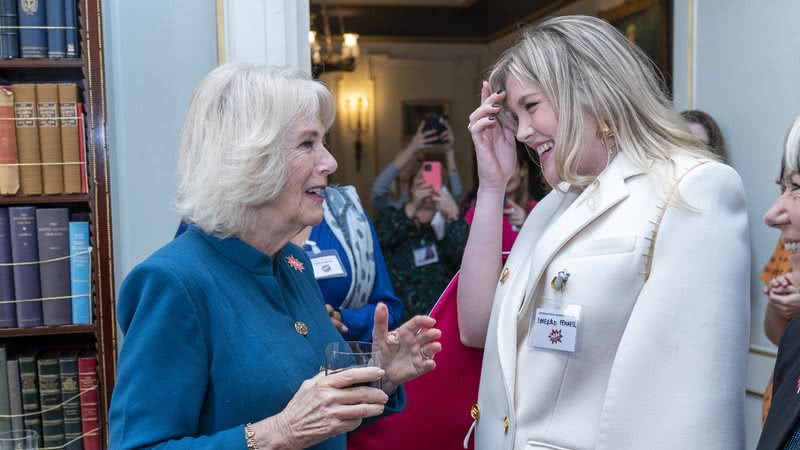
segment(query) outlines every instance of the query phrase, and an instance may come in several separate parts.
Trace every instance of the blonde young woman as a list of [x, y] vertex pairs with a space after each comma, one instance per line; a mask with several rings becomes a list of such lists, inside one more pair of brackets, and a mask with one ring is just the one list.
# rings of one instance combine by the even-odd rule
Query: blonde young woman
[[[474, 408], [476, 449], [737, 449], [743, 447], [744, 378], [749, 326], [749, 259], [748, 226], [741, 180], [733, 169], [714, 161], [671, 107], [646, 56], [606, 22], [581, 15], [552, 18], [526, 30], [518, 44], [505, 52], [482, 87], [481, 105], [471, 114], [469, 126], [476, 149], [479, 178], [476, 212], [462, 264], [458, 298], [460, 335], [466, 345], [485, 348], [478, 401]], [[515, 165], [514, 138], [538, 154], [545, 179], [555, 189], [531, 211], [504, 267], [500, 262], [504, 188]]]

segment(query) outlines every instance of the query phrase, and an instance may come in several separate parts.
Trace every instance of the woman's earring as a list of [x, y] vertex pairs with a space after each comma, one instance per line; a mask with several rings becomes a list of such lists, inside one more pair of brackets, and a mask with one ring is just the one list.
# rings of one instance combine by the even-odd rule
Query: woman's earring
[[601, 120], [597, 132], [597, 136], [601, 141], [603, 145], [608, 151], [610, 160], [616, 150], [617, 146], [616, 138], [616, 134], [613, 130], [609, 128], [605, 122]]

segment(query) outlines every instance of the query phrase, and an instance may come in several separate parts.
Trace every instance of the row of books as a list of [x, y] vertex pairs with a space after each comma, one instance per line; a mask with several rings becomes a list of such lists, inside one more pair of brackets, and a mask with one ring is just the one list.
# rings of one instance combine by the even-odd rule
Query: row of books
[[40, 354], [30, 351], [24, 351], [16, 355], [11, 354], [5, 345], [0, 345], [0, 416], [0, 431], [35, 430], [40, 438], [39, 446], [43, 448], [63, 448], [67, 450], [100, 450], [100, 444], [98, 399], [97, 360], [95, 355], [68, 350], [57, 352], [45, 352]]
[[10, 86], [0, 86], [0, 195], [18, 194], [22, 195], [37, 194], [88, 193], [85, 165], [85, 134], [82, 104], [78, 100], [78, 89], [76, 83], [40, 83], [36, 84], [14, 84]]
[[77, 58], [79, 54], [79, 45], [77, 0], [0, 0], [0, 58], [6, 59], [15, 58]]
[[91, 323], [89, 234], [88, 213], [70, 213], [67, 208], [38, 208], [30, 206], [0, 208], [0, 328], [28, 328], [32, 327]]

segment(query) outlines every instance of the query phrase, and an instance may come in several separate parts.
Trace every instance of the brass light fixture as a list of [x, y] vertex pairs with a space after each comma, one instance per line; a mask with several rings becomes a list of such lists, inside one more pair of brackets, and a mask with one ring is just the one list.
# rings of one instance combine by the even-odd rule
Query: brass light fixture
[[359, 54], [358, 34], [345, 32], [343, 16], [340, 11], [338, 15], [339, 34], [333, 35], [331, 31], [330, 20], [326, 2], [322, 2], [321, 8], [322, 36], [314, 28], [316, 15], [312, 13], [311, 22], [311, 29], [309, 33], [309, 40], [311, 52], [312, 70], [316, 76], [324, 72], [343, 71], [354, 71]]

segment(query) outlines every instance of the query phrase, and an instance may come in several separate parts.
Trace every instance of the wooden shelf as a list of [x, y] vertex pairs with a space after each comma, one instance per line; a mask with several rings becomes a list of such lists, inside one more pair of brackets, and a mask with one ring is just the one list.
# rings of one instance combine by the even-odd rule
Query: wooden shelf
[[95, 325], [64, 325], [62, 326], [39, 327], [33, 328], [14, 328], [0, 329], [0, 338], [20, 337], [41, 336], [74, 335], [95, 335]]
[[88, 203], [90, 199], [89, 194], [82, 193], [84, 194], [61, 194], [39, 195], [20, 195], [0, 196], [0, 206], [5, 205], [36, 204], [56, 204], [79, 203]]
[[69, 59], [12, 59], [0, 60], [0, 70], [5, 69], [36, 69], [59, 68], [81, 68], [83, 65], [83, 60], [79, 58], [71, 58]]

